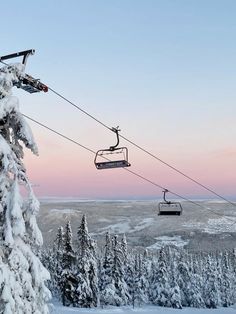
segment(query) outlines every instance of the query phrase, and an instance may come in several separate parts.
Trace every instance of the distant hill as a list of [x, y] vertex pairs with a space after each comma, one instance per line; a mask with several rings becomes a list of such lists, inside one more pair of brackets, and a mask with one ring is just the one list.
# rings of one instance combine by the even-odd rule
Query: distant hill
[[187, 202], [182, 202], [183, 212], [182, 216], [158, 216], [158, 203], [154, 201], [94, 201], [70, 199], [58, 199], [52, 198], [42, 200], [40, 214], [38, 218], [39, 227], [42, 231], [45, 245], [52, 243], [55, 238], [58, 226], [64, 226], [67, 220], [71, 221], [73, 232], [76, 232], [82, 216], [85, 213], [87, 217], [89, 232], [101, 245], [104, 239], [104, 234], [108, 231], [112, 234], [126, 234], [128, 245], [135, 246], [147, 247], [151, 249], [155, 249], [168, 244], [186, 248], [193, 251], [198, 250], [208, 251], [215, 250], [219, 250], [236, 247], [236, 210], [229, 204], [219, 201], [204, 201], [198, 202], [206, 208], [204, 209]]

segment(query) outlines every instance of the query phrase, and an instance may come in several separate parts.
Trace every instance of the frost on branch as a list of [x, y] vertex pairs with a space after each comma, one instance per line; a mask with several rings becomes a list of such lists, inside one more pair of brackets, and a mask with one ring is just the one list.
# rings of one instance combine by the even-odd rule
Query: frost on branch
[[[31, 150], [34, 154], [38, 153], [37, 146], [35, 142], [29, 126], [20, 112], [19, 107], [18, 98], [11, 96], [11, 89], [18, 81], [24, 69], [21, 65], [17, 64], [0, 69], [0, 313], [48, 313], [48, 309], [47, 302], [50, 298], [50, 293], [44, 282], [50, 278], [49, 274], [32, 250], [36, 251], [38, 246], [42, 245], [42, 235], [38, 227], [36, 219], [39, 209], [39, 203], [34, 194], [26, 174], [26, 170], [22, 162], [23, 156], [23, 145]], [[25, 188], [27, 192], [27, 197], [23, 199], [21, 192], [20, 186]]]

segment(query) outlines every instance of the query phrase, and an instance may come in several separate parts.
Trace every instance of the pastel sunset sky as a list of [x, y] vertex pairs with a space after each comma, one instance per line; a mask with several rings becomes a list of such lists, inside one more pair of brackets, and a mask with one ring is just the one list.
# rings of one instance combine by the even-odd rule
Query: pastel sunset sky
[[[236, 4], [234, 0], [86, 0], [63, 0], [20, 1], [1, 2], [1, 55], [32, 48], [36, 50], [35, 55], [29, 58], [26, 71], [68, 98], [111, 127], [120, 126], [123, 135], [207, 186], [227, 197], [236, 197], [236, 105], [236, 22], [235, 18]], [[94, 198], [159, 198], [161, 190], [121, 169], [97, 171], [93, 163], [94, 155], [29, 121], [39, 148], [39, 158], [26, 152], [25, 161], [30, 179], [34, 185], [37, 196], [52, 196]], [[116, 142], [116, 136], [52, 93], [31, 95], [14, 88], [14, 94], [19, 97], [22, 112], [75, 140], [95, 151], [107, 148]], [[213, 197], [205, 191], [121, 139], [121, 145], [128, 147], [131, 170], [175, 192], [187, 197]]]

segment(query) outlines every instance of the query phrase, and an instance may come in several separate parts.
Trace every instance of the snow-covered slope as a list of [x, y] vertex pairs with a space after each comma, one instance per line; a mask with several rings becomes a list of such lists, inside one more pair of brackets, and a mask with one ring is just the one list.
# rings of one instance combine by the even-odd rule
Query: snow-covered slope
[[209, 313], [216, 314], [231, 314], [236, 313], [236, 307], [224, 308], [213, 309], [213, 310], [208, 309], [204, 309], [188, 308], [180, 309], [166, 308], [154, 306], [146, 306], [138, 308], [126, 307], [108, 307], [104, 309], [99, 308], [91, 309], [74, 308], [70, 307], [64, 307], [55, 301], [53, 309], [53, 313], [58, 314], [71, 314], [75, 313], [82, 314], [131, 314], [169, 314], [211, 314]]

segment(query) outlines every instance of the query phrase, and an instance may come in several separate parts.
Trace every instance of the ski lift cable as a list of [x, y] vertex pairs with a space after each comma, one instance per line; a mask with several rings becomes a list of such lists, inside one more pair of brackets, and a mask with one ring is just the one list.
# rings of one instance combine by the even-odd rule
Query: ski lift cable
[[86, 111], [67, 98], [50, 87], [48, 85], [48, 90], [49, 90], [73, 106], [77, 109], [79, 110], [86, 115], [95, 121], [100, 124], [104, 127], [113, 132], [113, 128], [108, 127], [107, 125], [98, 119], [94, 117], [94, 116], [90, 114]]
[[[23, 114], [24, 117], [31, 121], [63, 138], [69, 141], [94, 154], [96, 154], [96, 152], [86, 146], [81, 144], [77, 141], [76, 141], [65, 135], [34, 119], [30, 117], [27, 115]], [[230, 216], [229, 216], [216, 212], [213, 210], [196, 202], [185, 197], [168, 189], [169, 193], [181, 199], [201, 208], [210, 212], [218, 216], [224, 217], [225, 218], [230, 221], [231, 221], [233, 226], [236, 222], [236, 221], [231, 219]], [[122, 169], [147, 182], [160, 189], [164, 189], [165, 190], [166, 188], [159, 184], [139, 174], [138, 173], [126, 168], [122, 168]], [[104, 157], [103, 156], [104, 159], [109, 160], [108, 158]]]
[[[76, 141], [65, 135], [60, 132], [57, 131], [38, 121], [27, 115], [23, 114], [23, 116], [35, 123], [62, 137], [67, 140], [77, 145], [94, 154], [96, 154], [96, 152], [88, 147], [81, 144], [77, 141]], [[161, 189], [167, 189], [161, 185], [154, 182], [135, 172], [131, 170], [124, 168], [123, 169], [140, 178], [144, 180]], [[202, 206], [201, 205], [182, 196], [168, 189], [168, 190], [171, 194], [184, 200], [192, 203], [198, 206]], [[105, 159], [109, 161], [109, 159], [105, 157], [102, 157]]]
[[96, 154], [96, 152], [89, 148], [72, 139], [61, 133], [55, 130], [40, 122], [24, 114], [21, 114], [25, 117], [35, 123], [39, 125], [60, 136], [61, 137], [62, 137], [67, 140], [77, 145], [94, 154]]
[[[164, 160], [150, 152], [126, 137], [122, 135], [119, 136], [137, 148], [150, 156], [161, 163], [178, 173], [194, 183], [211, 193], [228, 203], [235, 207], [236, 207], [236, 204], [221, 195], [205, 185], [201, 183], [197, 180], [189, 176], [169, 163], [165, 162]], [[107, 129], [113, 132], [114, 132], [114, 129], [108, 126], [100, 120], [96, 118], [85, 110], [71, 101], [67, 98], [50, 87], [47, 88], [56, 95], [61, 98], [92, 119]], [[1, 60], [0, 61], [1, 63], [5, 65], [9, 65]]]
[[[137, 148], [163, 164], [178, 173], [199, 186], [218, 197], [219, 198], [232, 205], [236, 207], [236, 204], [226, 198], [213, 190], [200, 182], [197, 180], [191, 177], [180, 170], [173, 166], [169, 163], [165, 162], [164, 160], [150, 152], [126, 137], [120, 134], [119, 136]], [[67, 98], [50, 87], [48, 87], [49, 90], [70, 104], [95, 121], [100, 124], [107, 129], [113, 132], [114, 132], [113, 129], [108, 126], [100, 120], [96, 118], [85, 110]]]

